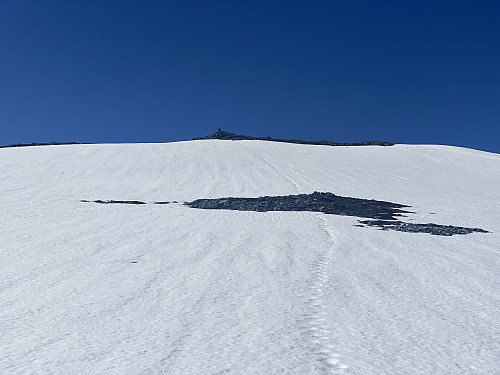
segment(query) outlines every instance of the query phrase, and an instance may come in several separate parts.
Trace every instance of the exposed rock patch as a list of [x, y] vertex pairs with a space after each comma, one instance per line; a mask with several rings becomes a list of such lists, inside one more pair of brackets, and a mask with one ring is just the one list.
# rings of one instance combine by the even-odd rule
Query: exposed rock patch
[[85, 202], [90, 203], [88, 202], [103, 204], [125, 204], [142, 205], [146, 204], [145, 202], [133, 200], [97, 200], [91, 201], [85, 200], [81, 200], [81, 202]]
[[401, 209], [409, 206], [402, 205], [390, 202], [344, 197], [329, 193], [315, 192], [311, 194], [305, 194], [282, 196], [267, 196], [256, 198], [233, 198], [201, 199], [184, 203], [190, 207], [202, 209], [221, 209], [245, 211], [256, 211], [260, 212], [271, 211], [312, 211], [338, 215], [362, 217], [376, 219], [384, 219], [394, 220], [396, 216], [411, 212]]
[[396, 218], [413, 212], [402, 210], [410, 206], [390, 202], [338, 196], [331, 193], [315, 192], [311, 194], [305, 194], [282, 196], [267, 196], [256, 198], [233, 198], [201, 199], [184, 203], [190, 207], [202, 209], [220, 209], [263, 212], [268, 211], [312, 211], [330, 214], [370, 218], [375, 220], [360, 220], [358, 226], [374, 226], [384, 230], [393, 230], [414, 233], [426, 233], [434, 235], [447, 236], [468, 234], [476, 232], [489, 233], [481, 228], [471, 228], [429, 223], [423, 224], [409, 223], [396, 220]]
[[365, 220], [359, 222], [367, 226], [372, 226], [377, 227], [383, 230], [391, 230], [415, 233], [426, 233], [443, 236], [451, 236], [457, 234], [468, 234], [476, 232], [484, 233], [488, 233], [488, 231], [478, 228], [471, 228], [446, 225], [442, 225], [430, 223], [422, 224], [408, 223], [399, 221], [377, 220]]
[[[255, 198], [239, 198], [235, 197], [208, 199], [198, 199], [191, 202], [182, 203], [192, 208], [203, 209], [214, 209], [265, 212], [270, 211], [309, 211], [329, 214], [367, 218], [373, 220], [361, 220], [355, 226], [362, 227], [371, 226], [386, 230], [391, 230], [414, 233], [425, 233], [442, 236], [462, 235], [476, 232], [483, 233], [489, 232], [480, 228], [471, 228], [429, 223], [423, 224], [403, 222], [396, 219], [412, 212], [404, 209], [411, 206], [390, 202], [338, 196], [332, 193], [322, 192], [313, 192], [315, 193], [281, 196], [266, 196]], [[89, 202], [101, 204], [117, 204], [144, 205], [148, 203], [135, 200], [97, 200], [91, 201], [83, 200], [80, 202]], [[179, 202], [175, 201], [158, 201], [152, 203], [162, 205]]]

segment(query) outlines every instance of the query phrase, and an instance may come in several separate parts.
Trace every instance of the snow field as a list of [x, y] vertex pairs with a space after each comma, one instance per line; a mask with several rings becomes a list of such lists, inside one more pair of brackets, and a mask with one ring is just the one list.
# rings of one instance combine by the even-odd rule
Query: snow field
[[[160, 144], [43, 146], [0, 150], [0, 257], [0, 373], [17, 374], [218, 374], [277, 374], [490, 374], [500, 373], [500, 237], [500, 155], [446, 146], [343, 147], [311, 146], [252, 141], [192, 141]], [[252, 212], [197, 210], [178, 204], [134, 206], [80, 203], [80, 199], [135, 199], [143, 201], [179, 201], [230, 196], [248, 197], [308, 193], [316, 190], [362, 198], [384, 200], [411, 205], [408, 220], [484, 228], [492, 233], [445, 237], [354, 227], [358, 219], [308, 212]]]

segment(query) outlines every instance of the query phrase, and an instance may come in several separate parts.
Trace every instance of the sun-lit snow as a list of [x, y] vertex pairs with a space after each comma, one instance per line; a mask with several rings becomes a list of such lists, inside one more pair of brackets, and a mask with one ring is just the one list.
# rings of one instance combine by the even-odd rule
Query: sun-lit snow
[[[413, 145], [344, 147], [287, 144], [270, 142], [205, 140], [164, 144], [76, 145], [0, 149], [0, 374], [500, 374], [500, 155], [453, 147]], [[357, 218], [310, 212], [248, 212], [192, 209], [181, 203], [197, 199], [309, 193], [317, 190], [338, 195], [394, 202], [411, 206], [409, 221], [482, 228], [490, 232], [448, 237], [356, 227]], [[101, 205], [80, 202], [99, 199], [181, 202], [167, 205]]]

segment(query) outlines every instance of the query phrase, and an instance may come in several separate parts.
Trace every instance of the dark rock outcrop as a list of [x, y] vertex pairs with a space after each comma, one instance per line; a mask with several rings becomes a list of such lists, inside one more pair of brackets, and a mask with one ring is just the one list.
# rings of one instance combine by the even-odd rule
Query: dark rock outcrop
[[430, 223], [422, 224], [408, 223], [399, 221], [377, 220], [365, 220], [359, 222], [367, 226], [372, 226], [377, 227], [383, 230], [391, 230], [415, 233], [426, 233], [443, 236], [451, 236], [456, 234], [460, 234], [462, 235], [476, 232], [483, 233], [488, 233], [488, 231], [478, 228], [471, 228], [446, 225], [442, 225]]
[[145, 202], [133, 200], [97, 200], [91, 201], [85, 200], [81, 200], [81, 202], [85, 202], [90, 203], [90, 202], [94, 203], [105, 204], [127, 204], [138, 205], [142, 205], [146, 204]]
[[287, 143], [317, 145], [340, 146], [365, 146], [369, 145], [386, 146], [390, 146], [395, 145], [391, 142], [377, 141], [368, 141], [356, 143], [341, 143], [329, 141], [309, 141], [289, 139], [279, 139], [268, 137], [256, 137], [240, 135], [224, 131], [219, 128], [218, 131], [210, 135], [204, 137], [194, 138], [192, 139], [195, 140], [220, 139], [221, 140], [257, 140], [278, 142]]
[[256, 198], [235, 198], [201, 199], [184, 203], [192, 208], [207, 209], [219, 209], [262, 212], [269, 211], [312, 211], [330, 214], [370, 218], [376, 220], [360, 220], [361, 225], [355, 226], [373, 226], [385, 230], [393, 230], [414, 233], [426, 233], [434, 235], [447, 236], [468, 234], [476, 232], [489, 233], [481, 228], [471, 228], [429, 223], [423, 224], [409, 223], [396, 220], [396, 218], [412, 212], [402, 209], [410, 206], [390, 202], [338, 196], [331, 193], [315, 192], [311, 194], [305, 194], [282, 196], [267, 196]]
[[229, 198], [207, 199], [201, 199], [184, 203], [192, 208], [209, 209], [221, 209], [245, 211], [257, 211], [261, 212], [270, 211], [309, 211], [322, 212], [328, 214], [362, 217], [376, 219], [395, 219], [395, 217], [409, 212], [402, 209], [409, 206], [389, 202], [346, 197], [339, 196], [331, 193], [315, 192], [311, 194], [305, 194], [282, 196], [267, 196], [256, 198]]
[[[311, 211], [329, 214], [367, 218], [372, 220], [359, 220], [360, 224], [354, 225], [363, 227], [370, 226], [376, 227], [382, 230], [391, 230], [414, 233], [425, 233], [442, 236], [462, 235], [476, 232], [483, 233], [489, 232], [480, 228], [471, 228], [429, 223], [423, 224], [403, 222], [396, 219], [412, 212], [404, 209], [410, 206], [390, 202], [338, 196], [332, 193], [322, 192], [313, 192], [315, 193], [281, 196], [264, 196], [256, 198], [239, 198], [235, 197], [208, 199], [198, 199], [191, 202], [182, 203], [192, 208], [265, 212], [270, 211]], [[145, 202], [133, 200], [97, 200], [91, 201], [83, 200], [80, 202], [89, 202], [101, 204], [114, 204], [145, 205]], [[152, 203], [164, 205], [178, 202], [176, 201], [158, 201]]]

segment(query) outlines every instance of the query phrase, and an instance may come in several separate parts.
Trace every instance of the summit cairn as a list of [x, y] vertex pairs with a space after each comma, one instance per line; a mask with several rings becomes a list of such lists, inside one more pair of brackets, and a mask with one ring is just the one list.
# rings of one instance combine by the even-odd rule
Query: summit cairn
[[[193, 140], [217, 139], [224, 140], [254, 140], [258, 138], [255, 137], [240, 135], [225, 131], [221, 130], [221, 128], [217, 128], [219, 129], [214, 133], [204, 137], [194, 138]], [[261, 137], [258, 139], [266, 140], [272, 140], [271, 138], [267, 137]]]

